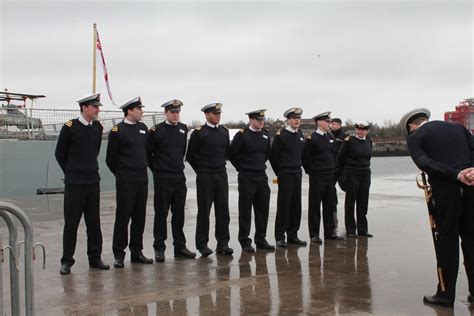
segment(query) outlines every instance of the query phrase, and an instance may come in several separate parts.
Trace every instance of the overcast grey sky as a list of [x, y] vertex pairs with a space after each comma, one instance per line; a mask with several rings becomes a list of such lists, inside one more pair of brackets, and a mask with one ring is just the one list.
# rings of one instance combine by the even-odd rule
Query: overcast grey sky
[[[280, 119], [285, 109], [297, 105], [304, 109], [304, 117], [311, 117], [326, 110], [343, 119], [364, 119], [381, 124], [386, 120], [398, 121], [402, 114], [416, 106], [428, 106], [436, 119], [441, 119], [444, 112], [452, 109], [461, 99], [473, 97], [473, 6], [471, 1], [345, 1], [215, 2], [57, 1], [38, 1], [30, 2], [1, 0], [1, 65], [0, 88], [16, 92], [45, 94], [47, 98], [39, 101], [36, 107], [75, 108], [77, 99], [92, 92], [92, 24], [97, 23], [108, 67], [111, 86], [116, 102], [120, 105], [136, 96], [141, 96], [148, 110], [159, 110], [161, 104], [173, 98], [181, 99], [184, 103], [182, 114], [183, 121], [202, 120], [201, 107], [207, 103], [220, 102], [224, 104], [222, 121], [246, 119], [243, 112], [264, 107], [268, 109], [268, 116]], [[98, 69], [98, 88], [106, 109], [114, 109], [107, 97], [100, 67]]]

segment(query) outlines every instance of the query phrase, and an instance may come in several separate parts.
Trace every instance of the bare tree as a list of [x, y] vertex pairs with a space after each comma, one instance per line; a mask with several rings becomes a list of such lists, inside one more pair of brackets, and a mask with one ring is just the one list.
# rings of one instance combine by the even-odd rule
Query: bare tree
[[193, 120], [191, 123], [191, 127], [194, 128], [198, 127], [202, 125], [200, 121], [198, 120]]

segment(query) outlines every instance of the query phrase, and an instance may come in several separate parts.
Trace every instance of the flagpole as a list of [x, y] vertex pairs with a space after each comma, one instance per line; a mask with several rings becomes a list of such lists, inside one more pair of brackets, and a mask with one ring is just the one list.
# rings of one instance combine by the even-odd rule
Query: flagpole
[[93, 82], [92, 93], [95, 94], [96, 92], [96, 59], [97, 41], [97, 25], [95, 22], [93, 25]]

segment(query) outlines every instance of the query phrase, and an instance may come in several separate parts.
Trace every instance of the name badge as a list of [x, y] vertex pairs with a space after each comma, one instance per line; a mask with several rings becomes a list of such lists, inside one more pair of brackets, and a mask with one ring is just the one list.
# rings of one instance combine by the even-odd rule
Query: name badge
[[140, 130], [138, 131], [142, 134], [146, 134], [146, 131], [144, 130]]
[[268, 139], [268, 136], [267, 135], [263, 135], [263, 138]]
[[331, 143], [333, 143], [335, 141], [331, 139], [330, 142]]
[[179, 133], [185, 134], [185, 131], [182, 129], [178, 130], [181, 132]]
[[303, 142], [305, 140], [303, 138], [299, 138], [301, 139], [299, 140]]

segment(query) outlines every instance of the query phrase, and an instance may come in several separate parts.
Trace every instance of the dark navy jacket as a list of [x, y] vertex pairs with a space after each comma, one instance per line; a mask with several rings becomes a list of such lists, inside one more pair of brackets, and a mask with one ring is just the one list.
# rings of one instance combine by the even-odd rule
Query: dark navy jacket
[[432, 121], [424, 124], [407, 136], [407, 144], [410, 155], [418, 168], [427, 173], [430, 178], [436, 178], [444, 180], [457, 181], [457, 176], [461, 170], [474, 166], [474, 136], [466, 128], [459, 124], [441, 121]]

